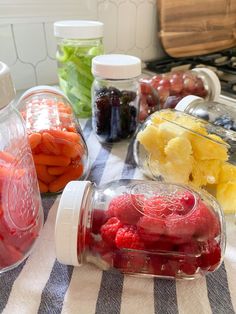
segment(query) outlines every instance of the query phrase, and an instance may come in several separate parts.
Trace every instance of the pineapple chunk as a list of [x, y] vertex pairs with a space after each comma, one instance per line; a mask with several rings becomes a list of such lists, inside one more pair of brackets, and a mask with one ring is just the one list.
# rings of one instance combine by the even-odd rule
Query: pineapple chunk
[[223, 208], [225, 214], [231, 214], [236, 212], [236, 182], [229, 182], [225, 183], [222, 183], [217, 185], [216, 197], [219, 202]]
[[222, 167], [220, 171], [219, 177], [219, 181], [220, 183], [224, 183], [230, 181], [236, 181], [236, 166], [234, 165], [228, 164], [230, 163], [225, 162]]
[[[198, 133], [202, 135], [206, 135], [208, 134], [203, 122], [200, 121], [193, 117], [185, 115], [180, 115], [175, 122], [179, 124], [179, 125], [192, 131]], [[193, 132], [187, 131], [191, 133]]]
[[208, 160], [212, 159], [216, 160], [217, 159], [222, 161], [226, 161], [228, 158], [227, 150], [227, 146], [222, 143], [222, 144], [219, 143], [208, 139], [208, 138], [195, 134], [191, 134], [189, 137], [190, 140], [192, 145], [193, 153], [194, 158], [198, 160]]
[[175, 163], [179, 162], [181, 163], [188, 159], [192, 153], [192, 149], [191, 144], [188, 139], [187, 139], [183, 137], [176, 137], [169, 140], [169, 141], [164, 150], [168, 161], [171, 161]]
[[169, 141], [170, 140], [176, 137], [183, 136], [188, 132], [183, 128], [182, 127], [177, 125], [170, 122], [165, 122], [160, 125], [159, 126], [159, 133], [163, 140], [163, 143], [166, 145]]
[[163, 164], [159, 164], [159, 173], [163, 176], [164, 180], [169, 182], [187, 184], [189, 181], [189, 176], [192, 170], [193, 160], [192, 156], [189, 156], [189, 158], [181, 162], [173, 162], [167, 161], [167, 162]]
[[151, 119], [154, 124], [156, 125], [160, 125], [160, 124], [165, 122], [165, 119], [169, 121], [175, 121], [176, 117], [176, 112], [169, 110], [162, 110], [164, 111], [160, 111], [154, 114], [153, 114]]
[[220, 160], [215, 160], [211, 159], [213, 160], [195, 160], [193, 164], [193, 168], [191, 176], [192, 176], [192, 184], [198, 187], [204, 186], [208, 184], [214, 184], [218, 183], [218, 178], [222, 163]]
[[137, 137], [138, 141], [142, 144], [147, 152], [154, 158], [159, 160], [163, 160], [164, 158], [164, 144], [160, 135], [160, 133], [157, 126], [152, 125], [148, 125], [144, 130], [138, 133]]

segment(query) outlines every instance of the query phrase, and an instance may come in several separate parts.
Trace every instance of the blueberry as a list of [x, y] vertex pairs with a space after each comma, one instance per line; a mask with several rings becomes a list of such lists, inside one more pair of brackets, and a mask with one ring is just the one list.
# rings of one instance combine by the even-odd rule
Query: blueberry
[[236, 131], [236, 124], [235, 122], [231, 128], [231, 130]]
[[224, 124], [223, 128], [224, 126], [224, 128], [229, 130], [232, 129], [233, 123], [227, 123], [225, 124]]
[[215, 125], [219, 126], [223, 126], [224, 124], [223, 119], [221, 118], [217, 118], [214, 122]]

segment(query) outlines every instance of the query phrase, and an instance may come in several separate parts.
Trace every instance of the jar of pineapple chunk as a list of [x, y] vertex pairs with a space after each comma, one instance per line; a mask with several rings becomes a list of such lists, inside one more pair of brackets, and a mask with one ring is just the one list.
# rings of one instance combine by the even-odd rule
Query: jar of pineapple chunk
[[234, 213], [236, 208], [236, 153], [236, 131], [228, 130], [182, 112], [174, 110], [168, 109], [153, 113], [138, 130], [134, 143], [134, 158], [137, 164], [146, 175], [156, 180], [162, 180], [176, 183], [187, 184], [196, 188], [203, 188], [207, 190], [217, 198], [226, 213]]

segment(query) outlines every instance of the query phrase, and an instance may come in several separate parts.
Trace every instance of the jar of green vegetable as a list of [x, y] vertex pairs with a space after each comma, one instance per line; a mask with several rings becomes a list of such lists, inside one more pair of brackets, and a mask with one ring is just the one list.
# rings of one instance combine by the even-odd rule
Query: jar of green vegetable
[[93, 80], [93, 76], [91, 72], [91, 63], [93, 57], [104, 53], [103, 42], [103, 23], [97, 21], [77, 20], [71, 21], [59, 21], [54, 23], [54, 34], [58, 40], [58, 48], [56, 57], [58, 64], [58, 74], [60, 86], [71, 102], [75, 112], [80, 118], [86, 118], [90, 117], [92, 112], [91, 107], [91, 88]]

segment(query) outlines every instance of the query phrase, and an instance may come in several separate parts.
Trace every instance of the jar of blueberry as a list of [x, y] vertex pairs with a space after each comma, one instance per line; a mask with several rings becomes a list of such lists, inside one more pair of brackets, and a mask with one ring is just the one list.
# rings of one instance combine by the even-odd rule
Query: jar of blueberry
[[92, 72], [95, 78], [92, 89], [93, 121], [93, 129], [97, 136], [100, 142], [105, 143], [105, 142], [109, 143], [116, 142], [129, 137], [135, 132], [138, 123], [139, 101], [139, 89], [138, 78], [141, 73], [141, 60], [138, 58], [133, 56], [117, 54], [112, 54], [108, 55], [103, 55], [95, 57], [92, 61]]
[[177, 105], [175, 109], [179, 111], [183, 111], [194, 116], [201, 118], [210, 122], [217, 126], [220, 126], [226, 129], [236, 131], [236, 108], [228, 105], [217, 102], [211, 101], [206, 101], [202, 98], [195, 96], [191, 95], [183, 98]]
[[136, 180], [120, 180], [111, 182], [99, 187], [88, 181], [71, 181], [64, 190], [58, 208], [55, 229], [55, 237], [56, 255], [59, 262], [76, 266], [81, 266], [87, 263], [91, 263], [103, 270], [118, 271], [125, 274], [176, 279], [193, 279], [201, 277], [218, 269], [223, 259], [225, 248], [225, 228], [224, 217], [220, 206], [214, 198], [206, 192], [189, 188], [183, 185], [160, 182]]

